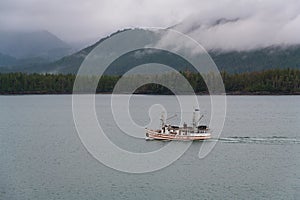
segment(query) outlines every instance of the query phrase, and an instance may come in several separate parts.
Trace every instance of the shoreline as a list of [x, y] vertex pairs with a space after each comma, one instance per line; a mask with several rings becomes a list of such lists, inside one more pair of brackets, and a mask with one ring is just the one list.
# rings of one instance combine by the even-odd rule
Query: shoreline
[[[237, 92], [226, 92], [227, 97], [228, 96], [293, 96], [291, 95], [296, 96], [300, 95], [300, 92], [270, 92], [266, 91], [256, 92], [245, 92], [239, 91]], [[34, 95], [71, 95], [74, 93], [70, 92], [51, 92], [35, 91], [32, 91], [28, 92], [0, 92], [0, 96], [15, 96]], [[144, 95], [171, 96], [175, 94], [167, 94], [147, 93], [134, 93], [134, 95]], [[206, 96], [211, 95], [207, 92], [203, 92], [199, 93], [194, 93], [198, 96]], [[98, 92], [94, 94], [100, 95], [104, 95], [113, 94], [112, 92]], [[130, 95], [127, 93], [119, 93], [119, 95]], [[192, 95], [190, 94], [181, 94], [184, 95]], [[224, 95], [222, 94], [213, 94], [216, 95]], [[80, 93], [83, 94], [89, 94], [87, 93]]]

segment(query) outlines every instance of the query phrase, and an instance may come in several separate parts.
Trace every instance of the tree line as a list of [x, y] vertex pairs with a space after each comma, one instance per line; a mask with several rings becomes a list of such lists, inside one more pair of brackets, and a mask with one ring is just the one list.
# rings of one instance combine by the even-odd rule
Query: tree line
[[[226, 93], [231, 94], [300, 94], [300, 70], [294, 69], [272, 69], [258, 72], [251, 72], [236, 74], [230, 74], [224, 71], [220, 73], [225, 86]], [[0, 94], [71, 94], [76, 76], [73, 74], [37, 74], [15, 73], [4, 73], [0, 75]], [[181, 73], [189, 82], [196, 93], [203, 94], [209, 93], [203, 78], [200, 74], [187, 71], [181, 72]], [[96, 93], [111, 93], [122, 76], [108, 75], [101, 77], [96, 89]], [[172, 94], [172, 91], [161, 85], [149, 83], [136, 89], [134, 93], [145, 94]], [[154, 75], [158, 78], [163, 78], [169, 81], [174, 81], [174, 74], [164, 74], [162, 75]], [[141, 80], [145, 80], [145, 77], [139, 77], [139, 75], [134, 75], [128, 78], [129, 82], [133, 83]], [[97, 78], [96, 76], [92, 77], [83, 77], [88, 81]], [[214, 74], [208, 74], [211, 80], [214, 80]], [[164, 77], [157, 77], [159, 76], [166, 76]]]

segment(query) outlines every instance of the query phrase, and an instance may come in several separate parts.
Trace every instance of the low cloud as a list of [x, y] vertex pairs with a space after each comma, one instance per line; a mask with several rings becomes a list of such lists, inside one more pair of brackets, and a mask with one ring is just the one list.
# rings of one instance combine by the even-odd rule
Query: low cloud
[[289, 45], [300, 44], [300, 1], [296, 0], [213, 0], [209, 1], [189, 0], [166, 0], [162, 1], [158, 0], [149, 1], [143, 0], [125, 0], [121, 1], [113, 0], [54, 0], [50, 1], [42, 0], [2, 0], [0, 3], [0, 21], [1, 29], [12, 29], [31, 30], [44, 29], [52, 32], [68, 42], [77, 42], [98, 39], [115, 31], [121, 29], [133, 27], [171, 27], [187, 34], [197, 40], [207, 49], [236, 50], [248, 50], [275, 45]]

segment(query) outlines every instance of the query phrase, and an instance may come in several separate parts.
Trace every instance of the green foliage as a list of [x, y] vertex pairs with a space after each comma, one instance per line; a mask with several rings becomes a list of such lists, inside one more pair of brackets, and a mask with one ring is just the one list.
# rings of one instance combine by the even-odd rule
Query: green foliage
[[[248, 94], [300, 94], [300, 70], [286, 68], [288, 69], [275, 69], [256, 72], [250, 72], [238, 74], [230, 74], [224, 71], [221, 73], [227, 93]], [[72, 93], [75, 75], [71, 74], [36, 74], [14, 73], [8, 73], [6, 74], [0, 74], [0, 94], [68, 94]], [[208, 91], [203, 77], [199, 74], [187, 71], [181, 72], [181, 73], [189, 82], [196, 93], [207, 93]], [[179, 81], [177, 76], [171, 73], [170, 74], [154, 75], [140, 76], [142, 75], [135, 75], [128, 78], [127, 83], [138, 83], [145, 80], [152, 80], [149, 78], [159, 78], [168, 81], [166, 84], [176, 85]], [[98, 84], [97, 93], [111, 93], [121, 76], [105, 75], [107, 76], [102, 76]], [[146, 84], [136, 90], [135, 93], [150, 94], [173, 94], [170, 90], [160, 85], [154, 84]], [[213, 83], [216, 79], [215, 74], [207, 74], [205, 79]], [[86, 77], [87, 83], [97, 77]]]

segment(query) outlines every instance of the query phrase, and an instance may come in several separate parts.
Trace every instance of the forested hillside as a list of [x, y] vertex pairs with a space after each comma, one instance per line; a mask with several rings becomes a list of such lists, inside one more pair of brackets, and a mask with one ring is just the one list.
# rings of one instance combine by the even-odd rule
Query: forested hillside
[[[300, 70], [292, 69], [274, 69], [258, 72], [253, 72], [230, 74], [226, 72], [221, 73], [227, 93], [230, 94], [300, 94]], [[14, 73], [9, 73], [5, 74], [0, 74], [0, 94], [68, 94], [72, 93], [74, 80], [76, 75], [70, 74], [65, 75], [61, 74], [36, 74]], [[196, 93], [201, 94], [207, 94], [207, 88], [200, 74], [193, 73], [188, 71], [186, 71], [181, 74], [185, 76], [190, 83]], [[100, 80], [97, 89], [97, 93], [111, 93], [115, 85], [120, 78], [120, 76], [103, 76]], [[171, 94], [171, 92], [166, 88], [162, 86], [153, 84], [149, 84], [141, 87], [136, 90], [136, 93], [145, 94]], [[91, 79], [96, 77], [87, 77]], [[169, 76], [167, 73], [165, 76]]]
[[[252, 72], [278, 68], [283, 69], [289, 68], [300, 69], [300, 45], [291, 45], [289, 46], [272, 46], [264, 48], [259, 48], [248, 51], [234, 51], [212, 50], [208, 52], [216, 64], [220, 71], [225, 71], [232, 74], [235, 73]], [[27, 62], [19, 62], [14, 66], [4, 65], [0, 68], [0, 72], [6, 72], [43, 73], [70, 74], [68, 73], [76, 74], [85, 57], [99, 44], [115, 35], [128, 30], [129, 29], [118, 31], [110, 35], [99, 40], [98, 42], [71, 55], [66, 56], [56, 61], [48, 63], [42, 62], [40, 60]], [[151, 54], [144, 53], [140, 49], [141, 53], [139, 58], [132, 57], [135, 52], [128, 53], [126, 56], [122, 56], [113, 62], [110, 67], [106, 72], [107, 75], [121, 75], [134, 65], [138, 65], [142, 63], [152, 62], [166, 64], [174, 68], [179, 71], [185, 70], [187, 68], [192, 71], [192, 66], [182, 58], [174, 54], [163, 51], [156, 50], [155, 53]], [[7, 64], [7, 58], [2, 62]]]

